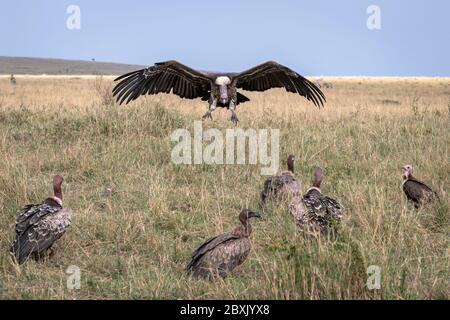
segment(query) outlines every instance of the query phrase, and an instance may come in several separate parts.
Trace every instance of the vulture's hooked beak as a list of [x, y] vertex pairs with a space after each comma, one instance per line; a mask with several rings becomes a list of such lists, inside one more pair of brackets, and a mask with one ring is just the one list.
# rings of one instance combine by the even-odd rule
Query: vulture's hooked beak
[[249, 218], [252, 217], [261, 218], [261, 216], [259, 212], [251, 211], [250, 211], [248, 216]]

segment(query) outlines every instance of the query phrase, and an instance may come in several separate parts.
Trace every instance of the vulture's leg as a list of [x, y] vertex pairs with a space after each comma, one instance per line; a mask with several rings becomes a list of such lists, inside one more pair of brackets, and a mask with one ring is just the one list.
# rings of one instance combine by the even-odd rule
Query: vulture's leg
[[232, 114], [231, 119], [232, 123], [236, 126], [239, 120], [237, 117], [236, 112], [235, 113], [236, 106], [234, 100], [230, 100], [229, 106], [229, 110], [230, 110]]
[[212, 98], [210, 101], [209, 107], [207, 112], [203, 115], [202, 119], [204, 119], [208, 118], [212, 120], [213, 120], [211, 113], [216, 109], [217, 101], [217, 99], [216, 98]]

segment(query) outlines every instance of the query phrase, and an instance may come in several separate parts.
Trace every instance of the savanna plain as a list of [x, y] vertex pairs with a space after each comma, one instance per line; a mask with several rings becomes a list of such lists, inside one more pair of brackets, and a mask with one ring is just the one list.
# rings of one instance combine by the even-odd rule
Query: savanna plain
[[[18, 76], [16, 85], [9, 84], [9, 76], [1, 76], [0, 82], [0, 299], [423, 299], [448, 299], [450, 285], [449, 210], [450, 78], [313, 78], [317, 82], [331, 82], [334, 88], [323, 89], [327, 99], [325, 107], [319, 110], [302, 98], [277, 88], [263, 93], [244, 92], [252, 101], [238, 106], [239, 128], [280, 129], [280, 171], [285, 169], [287, 154], [296, 154], [296, 174], [306, 189], [310, 183], [313, 167], [320, 166], [326, 170], [322, 191], [340, 201], [345, 209], [339, 239], [335, 242], [303, 239], [297, 232], [286, 205], [276, 205], [270, 202], [262, 220], [253, 220], [253, 250], [245, 263], [223, 280], [210, 281], [193, 278], [183, 271], [194, 248], [206, 238], [230, 230], [238, 223], [237, 216], [242, 208], [256, 209], [258, 196], [266, 177], [260, 175], [260, 165], [175, 165], [170, 157], [173, 146], [170, 136], [175, 129], [186, 128], [193, 133], [194, 120], [199, 120], [206, 110], [206, 104], [198, 100], [190, 101], [167, 95], [142, 97], [129, 105], [118, 106], [111, 97], [113, 77], [67, 76]], [[72, 226], [58, 243], [54, 256], [39, 262], [32, 260], [21, 266], [15, 265], [8, 252], [14, 237], [14, 221], [17, 213], [25, 204], [39, 202], [52, 193], [51, 180], [54, 174], [63, 174], [64, 205], [73, 210]], [[415, 176], [427, 182], [440, 196], [440, 202], [418, 210], [407, 202], [401, 189], [402, 167], [412, 163]], [[214, 121], [204, 121], [203, 128], [217, 128], [223, 132], [231, 127], [230, 114], [223, 108], [213, 113]], [[367, 268], [372, 265], [379, 266], [381, 273], [380, 290], [370, 290], [367, 286]], [[80, 267], [81, 287], [77, 290], [67, 289], [67, 268], [72, 265]]]

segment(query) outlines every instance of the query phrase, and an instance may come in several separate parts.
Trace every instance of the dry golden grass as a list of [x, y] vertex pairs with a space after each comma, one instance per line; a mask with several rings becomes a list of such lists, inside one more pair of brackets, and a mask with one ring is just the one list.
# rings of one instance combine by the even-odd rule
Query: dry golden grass
[[[205, 238], [230, 229], [236, 224], [238, 211], [244, 207], [254, 208], [264, 179], [258, 166], [175, 166], [170, 159], [170, 133], [177, 128], [192, 129], [194, 120], [200, 119], [206, 108], [205, 103], [164, 95], [142, 98], [127, 106], [118, 106], [110, 101], [111, 77], [55, 77], [17, 76], [17, 86], [11, 86], [5, 75], [0, 80], [0, 214], [0, 298], [101, 299], [153, 298], [164, 299], [184, 298], [327, 299], [408, 299], [449, 297], [449, 204], [450, 79], [410, 78], [326, 78], [314, 80], [334, 83], [334, 89], [324, 89], [328, 102], [324, 109], [318, 110], [301, 98], [278, 89], [263, 93], [246, 93], [253, 100], [237, 108], [241, 128], [279, 128], [281, 132], [281, 156], [283, 160], [290, 153], [297, 154], [297, 175], [307, 186], [314, 165], [325, 167], [327, 174], [323, 190], [341, 201], [345, 208], [342, 235], [338, 242], [306, 241], [299, 238], [286, 208], [270, 206], [264, 221], [254, 221], [254, 250], [244, 265], [223, 281], [210, 282], [191, 278], [182, 272], [192, 250]], [[7, 253], [13, 238], [14, 220], [18, 210], [27, 203], [40, 201], [51, 193], [50, 180], [55, 172], [65, 175], [65, 204], [74, 211], [73, 225], [59, 244], [56, 255], [43, 262], [30, 261], [18, 268]], [[441, 203], [418, 211], [406, 202], [401, 190], [401, 166], [407, 163], [414, 164], [416, 175], [431, 184], [441, 197]], [[81, 290], [69, 291], [66, 287], [66, 269], [70, 264], [81, 267]], [[366, 288], [366, 268], [370, 265], [381, 266], [381, 290], [371, 291]], [[214, 122], [204, 122], [204, 128], [216, 127], [223, 130], [231, 125], [226, 109], [214, 112]]]

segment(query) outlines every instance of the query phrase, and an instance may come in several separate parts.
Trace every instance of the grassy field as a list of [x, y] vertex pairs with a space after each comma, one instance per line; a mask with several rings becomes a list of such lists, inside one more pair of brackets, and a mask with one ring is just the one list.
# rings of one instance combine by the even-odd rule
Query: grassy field
[[[241, 128], [279, 128], [281, 132], [281, 151], [282, 167], [289, 152], [295, 154], [297, 175], [306, 186], [310, 183], [313, 166], [319, 165], [327, 170], [323, 191], [340, 200], [345, 208], [341, 238], [335, 243], [303, 240], [297, 233], [286, 207], [270, 205], [263, 220], [253, 222], [253, 250], [247, 262], [223, 281], [210, 282], [192, 278], [183, 271], [193, 249], [204, 239], [235, 227], [241, 207], [255, 208], [264, 179], [257, 165], [175, 165], [170, 161], [172, 131], [179, 128], [192, 130], [194, 120], [200, 119], [206, 109], [205, 103], [164, 95], [142, 98], [126, 107], [114, 104], [109, 93], [112, 78], [18, 76], [16, 87], [11, 85], [5, 75], [0, 80], [0, 299], [113, 299], [221, 299], [448, 299], [450, 294], [449, 234], [450, 182], [449, 146], [450, 142], [450, 79], [378, 78], [327, 78], [314, 80], [332, 82], [334, 89], [324, 89], [328, 102], [324, 109], [318, 110], [301, 98], [278, 89], [263, 93], [245, 93], [253, 100], [237, 108]], [[13, 263], [8, 253], [14, 235], [13, 226], [18, 209], [30, 202], [38, 202], [52, 193], [50, 182], [55, 173], [64, 175], [65, 205], [74, 211], [72, 226], [59, 244], [57, 252], [51, 259], [41, 262], [31, 261], [20, 267]], [[401, 190], [401, 166], [413, 163], [416, 176], [428, 182], [440, 194], [442, 201], [426, 209], [416, 210], [406, 200]], [[81, 290], [66, 289], [66, 268], [72, 264], [81, 268]], [[366, 287], [366, 268], [377, 264], [381, 269], [381, 289], [372, 291]], [[204, 128], [214, 127], [224, 130], [230, 126], [229, 114], [225, 109], [214, 112], [214, 122], [204, 122]]]

